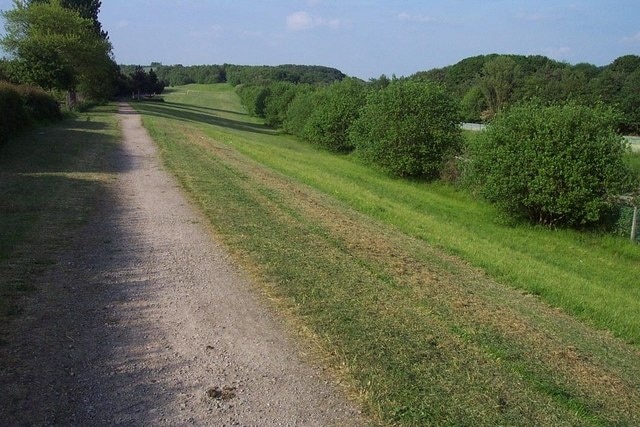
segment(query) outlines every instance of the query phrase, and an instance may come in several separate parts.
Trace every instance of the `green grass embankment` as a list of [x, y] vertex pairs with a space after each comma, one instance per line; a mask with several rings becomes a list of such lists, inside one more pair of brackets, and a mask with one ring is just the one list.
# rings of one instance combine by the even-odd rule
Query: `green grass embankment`
[[353, 158], [326, 153], [267, 128], [243, 113], [230, 86], [219, 85], [182, 87], [166, 96], [168, 103], [136, 103], [167, 164], [209, 218], [214, 229], [245, 265], [252, 269], [270, 297], [317, 341], [331, 364], [338, 369], [368, 410], [384, 421], [410, 425], [441, 424], [579, 425], [634, 424], [640, 422], [639, 304], [637, 279], [640, 266], [640, 250], [625, 239], [504, 224], [491, 207], [447, 186], [391, 179], [366, 167]]

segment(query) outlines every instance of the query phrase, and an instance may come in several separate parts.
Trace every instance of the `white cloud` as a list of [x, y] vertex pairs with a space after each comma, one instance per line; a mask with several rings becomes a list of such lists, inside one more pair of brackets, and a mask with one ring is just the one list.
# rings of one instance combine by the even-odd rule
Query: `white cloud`
[[551, 47], [542, 49], [543, 54], [548, 57], [553, 59], [560, 60], [564, 60], [568, 58], [572, 53], [572, 48], [564, 46], [562, 47]]
[[327, 19], [320, 17], [314, 17], [304, 11], [298, 11], [287, 16], [286, 21], [287, 30], [296, 31], [301, 31], [308, 30], [319, 27], [328, 27], [334, 29], [340, 28], [341, 23], [340, 19], [335, 18], [333, 19]]
[[423, 23], [436, 22], [436, 19], [430, 16], [421, 14], [411, 14], [403, 12], [398, 14], [397, 18], [402, 21], [421, 22]]
[[287, 28], [294, 31], [300, 31], [309, 29], [313, 28], [313, 20], [307, 12], [302, 11], [289, 14], [286, 19], [287, 24]]
[[129, 26], [130, 22], [126, 20], [121, 20], [117, 22], [116, 27], [119, 28], [125, 28]]
[[640, 44], [640, 32], [638, 32], [633, 35], [629, 36], [623, 38], [623, 41], [629, 43]]

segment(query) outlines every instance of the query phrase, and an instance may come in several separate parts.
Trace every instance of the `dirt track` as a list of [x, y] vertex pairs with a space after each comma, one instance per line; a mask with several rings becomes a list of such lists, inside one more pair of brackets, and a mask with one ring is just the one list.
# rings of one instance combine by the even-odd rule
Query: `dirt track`
[[39, 289], [29, 301], [25, 313], [12, 327], [14, 331], [0, 351], [0, 425], [108, 425], [119, 424], [152, 425], [352, 425], [362, 424], [356, 408], [346, 402], [340, 391], [326, 381], [319, 369], [306, 365], [298, 356], [300, 349], [287, 335], [284, 327], [260, 303], [246, 278], [230, 264], [229, 256], [212, 239], [201, 216], [193, 210], [173, 180], [160, 165], [156, 149], [130, 107], [122, 105], [120, 111], [124, 141], [113, 161], [117, 177], [101, 201], [97, 212], [71, 247], [38, 282]]

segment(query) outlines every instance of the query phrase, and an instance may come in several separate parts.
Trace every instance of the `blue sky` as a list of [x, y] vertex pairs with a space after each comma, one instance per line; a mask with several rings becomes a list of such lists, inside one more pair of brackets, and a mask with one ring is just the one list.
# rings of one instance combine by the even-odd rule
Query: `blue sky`
[[[571, 63], [586, 62], [604, 66], [619, 56], [627, 54], [640, 55], [640, 0], [550, 0], [528, 1], [483, 0], [387, 0], [102, 0], [100, 20], [110, 35], [117, 62], [129, 64], [145, 64], [156, 61], [166, 64], [278, 64], [289, 63], [332, 66], [350, 75], [367, 79], [383, 74], [400, 76], [451, 64], [470, 56], [492, 53], [539, 54]], [[0, 10], [12, 8], [12, 0], [0, 0]]]

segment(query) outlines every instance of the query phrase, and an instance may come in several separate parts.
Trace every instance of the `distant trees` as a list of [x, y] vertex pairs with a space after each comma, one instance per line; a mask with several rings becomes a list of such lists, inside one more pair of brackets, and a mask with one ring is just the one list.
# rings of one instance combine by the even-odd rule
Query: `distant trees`
[[442, 85], [446, 91], [461, 103], [464, 119], [468, 121], [489, 121], [500, 109], [523, 100], [534, 99], [548, 105], [560, 102], [573, 101], [592, 106], [601, 102], [619, 109], [622, 113], [618, 127], [621, 132], [640, 133], [640, 109], [638, 108], [640, 88], [640, 55], [626, 55], [616, 59], [609, 66], [601, 67], [583, 63], [572, 65], [552, 60], [543, 56], [501, 55], [492, 54], [467, 58], [454, 65], [417, 73], [410, 79], [421, 81], [433, 81]]
[[226, 78], [228, 82], [234, 86], [241, 84], [250, 85], [264, 85], [276, 81], [284, 81], [297, 84], [299, 83], [318, 84], [322, 83], [329, 84], [341, 80], [346, 77], [343, 73], [336, 69], [328, 67], [320, 66], [298, 65], [287, 64], [276, 66], [252, 66], [230, 65], [226, 65]]
[[142, 95], [159, 94], [163, 91], [165, 86], [164, 82], [158, 80], [157, 74], [151, 68], [147, 73], [144, 68], [139, 65], [129, 77], [128, 88], [130, 92], [138, 96]]
[[519, 104], [499, 113], [485, 132], [481, 133], [477, 142], [470, 147], [471, 168], [467, 179], [476, 182], [482, 195], [511, 216], [549, 226], [561, 226], [580, 227], [601, 223], [612, 211], [616, 203], [615, 197], [632, 189], [633, 180], [630, 172], [623, 159], [626, 145], [616, 131], [617, 115], [613, 109], [600, 104], [592, 108], [572, 102], [561, 105], [546, 106], [531, 102]]

